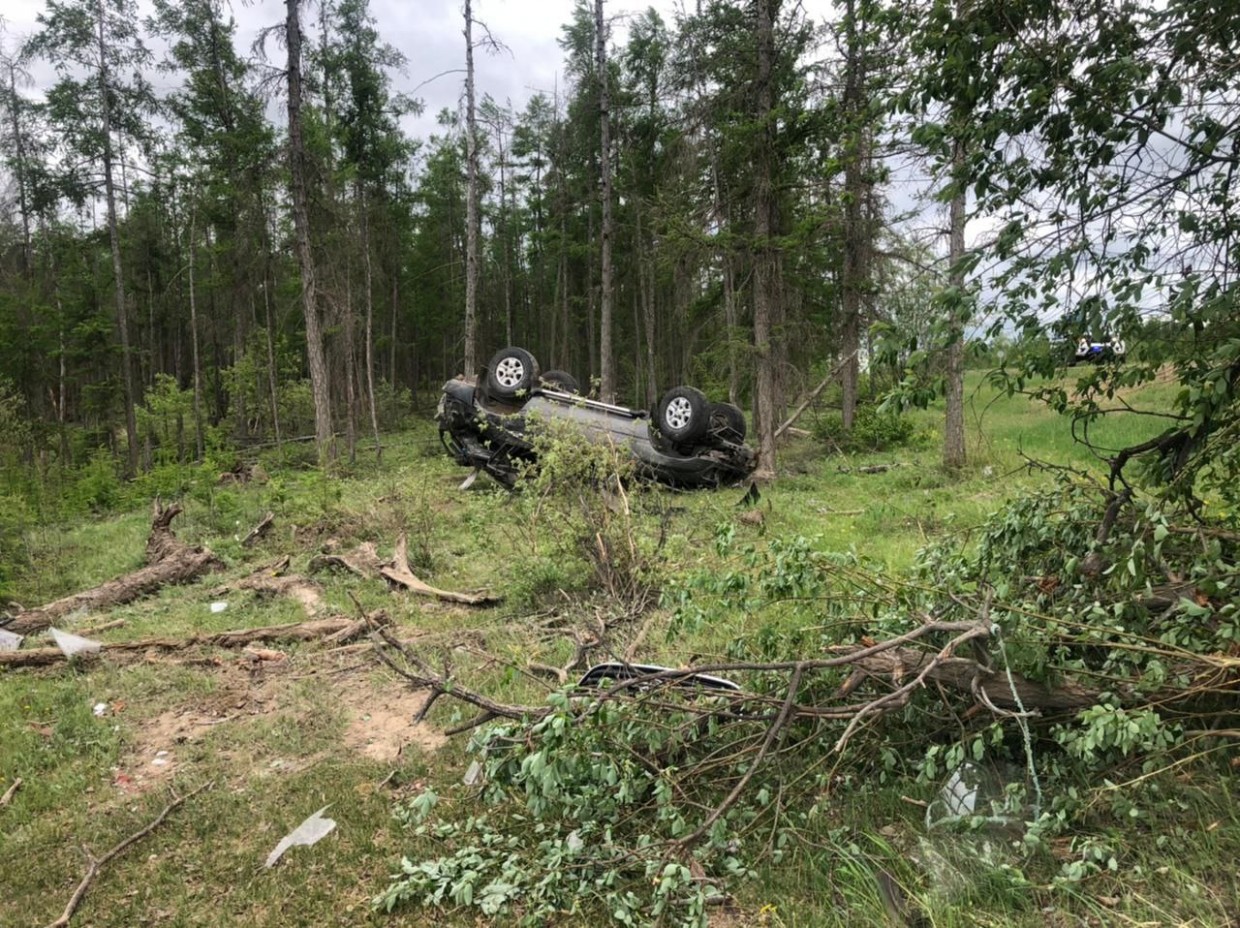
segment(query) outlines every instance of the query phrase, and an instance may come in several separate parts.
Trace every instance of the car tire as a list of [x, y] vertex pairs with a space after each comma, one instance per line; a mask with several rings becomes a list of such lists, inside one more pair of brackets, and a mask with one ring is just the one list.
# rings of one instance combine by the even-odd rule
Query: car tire
[[526, 395], [539, 381], [540, 371], [536, 360], [525, 348], [509, 347], [498, 351], [492, 358], [488, 367], [487, 381], [490, 394], [503, 399], [513, 399]]
[[747, 434], [745, 417], [743, 411], [738, 407], [730, 403], [711, 403], [709, 408], [710, 424], [711, 432], [726, 441], [738, 444], [743, 443]]
[[702, 393], [693, 387], [679, 386], [667, 391], [659, 402], [657, 409], [656, 424], [661, 433], [675, 444], [691, 444], [702, 438], [710, 427], [710, 404]]
[[540, 385], [545, 388], [575, 395], [580, 395], [581, 391], [578, 381], [569, 373], [558, 370], [551, 370], [542, 374], [540, 378]]

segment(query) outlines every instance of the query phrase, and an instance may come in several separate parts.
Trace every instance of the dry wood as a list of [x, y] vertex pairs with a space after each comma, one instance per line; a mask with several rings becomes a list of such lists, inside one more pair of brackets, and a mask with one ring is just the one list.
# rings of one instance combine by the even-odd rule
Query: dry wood
[[167, 585], [189, 583], [205, 573], [220, 569], [225, 565], [207, 548], [186, 545], [175, 537], [171, 529], [171, 520], [183, 510], [177, 504], [164, 508], [157, 499], [153, 511], [152, 526], [146, 547], [147, 566], [89, 590], [72, 594], [40, 607], [19, 613], [7, 627], [13, 632], [24, 635], [47, 628], [61, 618], [79, 610], [96, 611], [127, 603], [152, 593]]
[[[1097, 704], [1101, 693], [1070, 681], [1063, 681], [1053, 687], [1012, 673], [1010, 684], [1006, 673], [986, 667], [972, 659], [950, 656], [939, 661], [925, 673], [925, 679], [965, 693], [974, 693], [1005, 710], [1025, 709], [1066, 710], [1083, 708]], [[897, 648], [862, 657], [850, 663], [868, 675], [885, 677], [897, 681], [909, 675], [918, 675], [925, 671], [935, 655], [913, 648]], [[848, 649], [835, 649], [832, 653], [847, 654]]]
[[[167, 637], [141, 639], [132, 641], [103, 643], [100, 653], [154, 650], [176, 651], [198, 646], [212, 646], [224, 648], [237, 648], [260, 642], [321, 640], [325, 643], [339, 645], [363, 633], [367, 625], [348, 616], [336, 616], [320, 620], [230, 631], [177, 638]], [[19, 667], [48, 666], [68, 660], [59, 648], [39, 648], [10, 652], [0, 652], [0, 667]], [[369, 617], [378, 625], [387, 621], [386, 615], [380, 612]]]
[[378, 575], [383, 565], [374, 544], [369, 541], [360, 545], [347, 555], [328, 553], [317, 555], [309, 562], [308, 570], [315, 572], [327, 568], [344, 569], [364, 579], [370, 579]]
[[64, 928], [68, 925], [85, 895], [103, 867], [130, 847], [150, 834], [163, 823], [170, 814], [188, 800], [212, 785], [209, 781], [183, 796], [177, 797], [164, 808], [158, 816], [141, 829], [119, 843], [100, 858], [96, 858], [87, 850], [88, 864], [87, 872], [70, 898], [62, 914], [54, 921], [48, 924], [47, 928]]
[[775, 438], [781, 437], [783, 433], [789, 430], [800, 417], [853, 358], [858, 353], [854, 351], [838, 363], [796, 409], [775, 431]]
[[486, 592], [466, 593], [447, 591], [430, 586], [414, 575], [408, 563], [407, 552], [407, 538], [403, 533], [398, 539], [392, 562], [380, 568], [381, 575], [393, 583], [403, 587], [416, 594], [445, 601], [469, 605], [487, 605], [500, 602], [503, 598]]
[[274, 513], [269, 511], [263, 518], [243, 539], [241, 543], [243, 547], [250, 547], [267, 534], [269, 533], [274, 523]]
[[0, 808], [8, 806], [17, 792], [22, 787], [24, 780], [18, 776], [0, 798]]
[[248, 576], [230, 584], [222, 586], [213, 591], [213, 595], [219, 596], [233, 590], [248, 590], [264, 595], [275, 595], [286, 596], [300, 602], [308, 615], [313, 616], [318, 612], [322, 604], [322, 589], [316, 582], [295, 574], [284, 575], [283, 571], [287, 569], [290, 563], [290, 557], [284, 556], [273, 563], [260, 568]]

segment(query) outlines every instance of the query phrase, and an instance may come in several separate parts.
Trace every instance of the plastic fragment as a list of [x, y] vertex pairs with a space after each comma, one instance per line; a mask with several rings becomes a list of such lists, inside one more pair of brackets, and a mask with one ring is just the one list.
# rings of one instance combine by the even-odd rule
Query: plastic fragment
[[329, 807], [325, 806], [314, 813], [280, 841], [266, 860], [265, 867], [270, 868], [275, 865], [286, 851], [292, 846], [312, 846], [336, 828], [336, 822], [331, 819], [323, 818], [322, 813]]
[[15, 651], [19, 649], [24, 637], [15, 633], [0, 629], [0, 651]]
[[473, 786], [480, 780], [482, 773], [482, 766], [477, 760], [473, 760], [469, 766], [462, 780], [463, 784], [467, 786]]
[[107, 714], [108, 708], [108, 704], [105, 702], [99, 702], [93, 705], [92, 712], [95, 717], [102, 717]]
[[51, 627], [50, 633], [56, 645], [66, 657], [72, 657], [81, 654], [91, 654], [99, 652], [103, 646], [101, 642], [64, 632]]
[[224, 612], [228, 607], [228, 603], [225, 601], [218, 601], [210, 603], [210, 613], [216, 614]]

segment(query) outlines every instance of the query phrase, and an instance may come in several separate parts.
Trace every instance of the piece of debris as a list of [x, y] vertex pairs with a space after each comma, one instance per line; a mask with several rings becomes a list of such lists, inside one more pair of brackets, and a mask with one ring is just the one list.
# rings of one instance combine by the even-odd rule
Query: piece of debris
[[68, 633], [55, 628], [50, 628], [50, 634], [56, 645], [66, 658], [71, 658], [78, 655], [98, 653], [102, 648], [102, 643], [96, 640], [86, 638]]
[[288, 849], [295, 846], [312, 846], [335, 829], [336, 821], [321, 817], [329, 806], [324, 806], [305, 820], [295, 829], [284, 837], [266, 859], [265, 868], [272, 868]]
[[269, 533], [271, 528], [274, 523], [274, 513], [269, 511], [265, 515], [261, 521], [242, 539], [241, 543], [243, 547], [250, 547], [267, 534]]
[[104, 702], [97, 702], [92, 708], [92, 714], [96, 717], [102, 717], [106, 715], [108, 711], [108, 703]]
[[744, 524], [756, 526], [761, 526], [765, 520], [765, 515], [761, 509], [752, 509], [742, 513], [737, 517], [737, 521]]
[[283, 662], [288, 656], [283, 652], [272, 649], [260, 648], [246, 648], [243, 653], [248, 656], [257, 661], [268, 662]]
[[17, 777], [0, 798], [0, 808], [8, 806], [17, 792], [21, 787], [24, 781], [21, 777]]
[[0, 651], [15, 651], [19, 649], [24, 637], [0, 628]]
[[103, 611], [111, 607], [124, 604], [155, 592], [166, 585], [189, 583], [205, 573], [221, 569], [224, 565], [209, 549], [187, 545], [177, 539], [171, 529], [171, 522], [183, 509], [177, 505], [166, 507], [157, 498], [153, 509], [152, 528], [146, 544], [146, 567], [106, 582], [92, 589], [69, 595], [46, 605], [19, 613], [8, 626], [11, 632], [26, 634], [48, 628], [59, 619], [79, 611]]
[[229, 605], [227, 601], [215, 601], [210, 604], [209, 609], [212, 614], [218, 614], [226, 611]]
[[431, 586], [420, 580], [412, 571], [408, 563], [406, 535], [402, 534], [397, 542], [392, 561], [380, 569], [381, 575], [393, 583], [419, 595], [467, 605], [489, 605], [502, 601], [502, 597], [493, 595], [487, 592], [465, 593], [442, 590]]

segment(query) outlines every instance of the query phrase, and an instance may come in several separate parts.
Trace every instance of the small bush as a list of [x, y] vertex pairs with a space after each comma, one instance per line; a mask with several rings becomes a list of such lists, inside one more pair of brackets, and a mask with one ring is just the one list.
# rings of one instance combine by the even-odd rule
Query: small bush
[[844, 430], [842, 415], [833, 413], [819, 419], [812, 431], [818, 440], [844, 452], [875, 452], [910, 446], [921, 440], [912, 421], [897, 414], [880, 412], [875, 406], [858, 406], [851, 431]]

